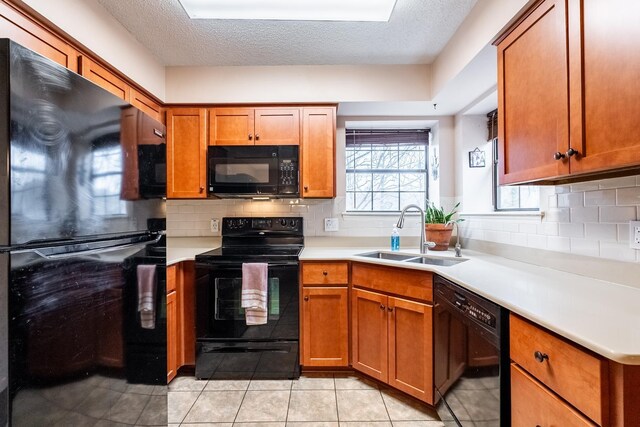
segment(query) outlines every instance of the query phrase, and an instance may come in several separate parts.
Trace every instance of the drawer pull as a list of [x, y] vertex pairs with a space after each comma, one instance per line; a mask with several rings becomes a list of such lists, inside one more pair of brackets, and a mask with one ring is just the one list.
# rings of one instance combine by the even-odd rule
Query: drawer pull
[[380, 308], [381, 310], [385, 310], [385, 305], [382, 305], [381, 303]]
[[388, 307], [388, 311], [391, 312], [393, 312], [393, 307]]
[[308, 301], [309, 299], [308, 295], [307, 297], [306, 295], [304, 298], [304, 301]]
[[549, 359], [549, 356], [545, 353], [543, 353], [539, 351], [535, 351], [534, 354], [535, 360], [541, 363]]
[[329, 275], [328, 274], [328, 272], [327, 271], [323, 271], [322, 275], [323, 274], [325, 276]]

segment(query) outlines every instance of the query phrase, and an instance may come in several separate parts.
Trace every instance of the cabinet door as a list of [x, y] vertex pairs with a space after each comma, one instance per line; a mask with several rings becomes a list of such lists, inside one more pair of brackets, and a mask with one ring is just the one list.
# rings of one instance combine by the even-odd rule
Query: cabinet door
[[206, 152], [207, 148], [206, 139], [206, 110], [195, 108], [176, 108], [167, 110], [167, 198], [206, 198]]
[[209, 132], [209, 145], [254, 145], [254, 109], [250, 108], [217, 108], [209, 110], [210, 121]]
[[75, 72], [78, 70], [78, 66], [77, 51], [70, 45], [49, 31], [44, 27], [4, 2], [0, 3], [0, 37], [9, 38], [18, 43], [38, 53]]
[[305, 288], [303, 290], [302, 315], [302, 365], [307, 366], [319, 366], [342, 367], [348, 366], [349, 362], [348, 353], [348, 291], [347, 287], [335, 288]]
[[255, 145], [299, 145], [300, 141], [300, 109], [296, 108], [279, 109], [269, 108], [260, 108], [255, 110]]
[[177, 297], [176, 290], [167, 294], [167, 384], [176, 376], [178, 368], [178, 318]]
[[195, 263], [191, 261], [180, 262], [179, 279], [177, 284], [179, 295], [180, 326], [179, 330], [180, 344], [180, 365], [184, 365], [195, 366], [195, 345], [196, 340], [195, 335]]
[[389, 371], [388, 384], [432, 405], [433, 403], [433, 371], [432, 306], [389, 296], [388, 301], [389, 327]]
[[549, 426], [577, 427], [597, 425], [590, 421], [542, 385], [528, 375], [517, 365], [511, 364], [511, 399], [512, 427]]
[[130, 92], [130, 103], [134, 106], [142, 111], [151, 117], [160, 122], [164, 123], [161, 106], [151, 98], [138, 91], [131, 87]]
[[352, 292], [352, 309], [351, 313], [352, 335], [352, 364], [353, 368], [381, 381], [387, 382], [388, 376], [388, 348], [387, 296], [354, 288]]
[[545, 0], [504, 39], [498, 45], [498, 64], [499, 158], [500, 184], [516, 183], [563, 176], [569, 174], [569, 161], [565, 159], [554, 160], [554, 154], [567, 152], [569, 133], [567, 42], [565, 0]]
[[571, 161], [571, 173], [581, 173], [640, 165], [640, 128], [637, 121], [640, 116], [640, 83], [640, 51], [637, 44], [640, 39], [640, 3], [626, 0], [593, 0], [587, 1], [569, 0], [570, 55], [571, 137], [571, 147], [580, 152]]
[[130, 99], [130, 88], [128, 84], [110, 71], [85, 56], [81, 56], [79, 63], [79, 73], [84, 77], [118, 97], [128, 102]]
[[306, 198], [331, 198], [336, 196], [335, 181], [335, 107], [326, 108], [303, 108], [303, 137], [301, 151], [301, 172], [302, 176], [301, 181], [302, 188], [301, 195]]

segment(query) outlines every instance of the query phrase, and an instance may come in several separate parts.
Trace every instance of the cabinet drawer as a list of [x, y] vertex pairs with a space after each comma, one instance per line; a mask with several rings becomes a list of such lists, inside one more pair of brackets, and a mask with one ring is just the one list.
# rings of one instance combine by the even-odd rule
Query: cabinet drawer
[[527, 426], [562, 426], [566, 427], [577, 426], [596, 426], [587, 419], [526, 373], [516, 365], [511, 364], [511, 395], [512, 427]]
[[432, 301], [433, 285], [433, 276], [431, 272], [422, 271], [369, 264], [353, 263], [352, 268], [352, 282], [353, 286], [364, 288], [405, 297], [425, 301]]
[[348, 285], [348, 262], [304, 262], [302, 265], [302, 282], [305, 286], [314, 285], [332, 285], [339, 284]]
[[605, 360], [599, 358], [571, 343], [550, 333], [531, 323], [519, 317], [512, 314], [510, 318], [510, 349], [511, 359], [540, 381], [597, 423], [601, 425], [607, 423], [607, 393], [602, 391], [608, 389], [607, 378], [607, 365]]

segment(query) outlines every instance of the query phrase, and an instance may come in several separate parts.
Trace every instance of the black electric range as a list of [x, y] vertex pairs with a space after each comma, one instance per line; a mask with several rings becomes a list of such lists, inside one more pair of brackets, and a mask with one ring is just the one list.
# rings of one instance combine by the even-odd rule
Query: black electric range
[[[222, 247], [196, 256], [196, 377], [217, 379], [296, 378], [300, 375], [299, 354], [299, 264], [298, 257], [304, 245], [303, 228], [303, 219], [299, 217], [266, 217], [262, 218], [222, 218]], [[267, 323], [263, 325], [246, 325], [244, 310], [241, 306], [242, 278], [242, 263], [257, 263], [268, 264], [268, 283]]]

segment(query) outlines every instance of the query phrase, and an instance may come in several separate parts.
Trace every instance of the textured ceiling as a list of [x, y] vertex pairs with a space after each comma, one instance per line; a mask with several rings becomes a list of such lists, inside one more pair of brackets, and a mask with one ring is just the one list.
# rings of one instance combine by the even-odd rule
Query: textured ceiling
[[153, 53], [162, 64], [170, 66], [194, 66], [203, 65], [222, 66], [372, 64], [430, 64], [443, 48], [478, 0], [398, 0], [389, 22], [384, 23], [360, 22], [323, 22], [190, 20], [177, 0], [98, 0], [130, 33]]

